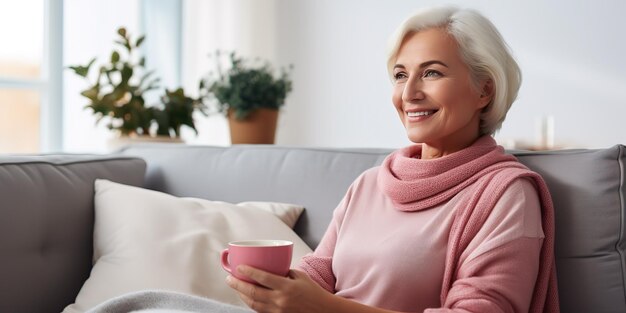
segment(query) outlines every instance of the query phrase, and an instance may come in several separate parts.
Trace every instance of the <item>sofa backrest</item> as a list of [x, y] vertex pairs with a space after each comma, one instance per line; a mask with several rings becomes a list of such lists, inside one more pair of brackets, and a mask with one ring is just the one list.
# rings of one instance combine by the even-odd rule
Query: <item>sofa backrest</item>
[[61, 312], [65, 306], [72, 303], [91, 270], [93, 253], [92, 242], [94, 211], [94, 180], [99, 177], [122, 183], [139, 186], [144, 182], [145, 162], [141, 159], [124, 156], [111, 157], [107, 156], [50, 155], [45, 156], [0, 156], [0, 312], [29, 313]]
[[344, 195], [349, 185], [360, 173], [380, 163], [390, 150], [296, 148], [262, 145], [240, 145], [227, 148], [217, 147], [157, 144], [155, 145], [139, 145], [127, 148], [121, 153], [140, 157], [148, 162], [145, 187], [179, 196], [194, 197], [236, 203], [246, 201], [271, 201], [291, 203], [305, 206], [305, 210], [296, 226], [296, 231], [310, 247], [317, 246], [327, 227], [334, 209]]
[[[295, 230], [311, 247], [315, 247], [321, 238], [332, 216], [332, 212], [353, 180], [366, 169], [380, 164], [390, 150], [293, 148], [276, 146], [250, 146], [214, 147], [167, 145], [145, 145], [125, 148], [121, 154], [143, 157], [148, 163], [146, 187], [176, 195], [232, 202], [249, 201], [279, 201], [304, 205], [306, 209]], [[520, 161], [543, 176], [551, 190], [556, 212], [556, 251], [560, 298], [562, 312], [626, 312], [626, 256], [624, 200], [624, 146], [619, 145], [608, 149], [590, 150], [565, 150], [549, 152], [514, 152]]]

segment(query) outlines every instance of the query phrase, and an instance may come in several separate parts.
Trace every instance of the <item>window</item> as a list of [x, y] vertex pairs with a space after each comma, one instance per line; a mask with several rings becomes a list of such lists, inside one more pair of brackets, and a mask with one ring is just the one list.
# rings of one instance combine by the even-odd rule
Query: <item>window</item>
[[61, 78], [62, 0], [22, 0], [18, 1], [0, 0], [0, 40], [3, 44], [0, 50], [0, 153], [30, 153], [47, 152], [61, 149]]

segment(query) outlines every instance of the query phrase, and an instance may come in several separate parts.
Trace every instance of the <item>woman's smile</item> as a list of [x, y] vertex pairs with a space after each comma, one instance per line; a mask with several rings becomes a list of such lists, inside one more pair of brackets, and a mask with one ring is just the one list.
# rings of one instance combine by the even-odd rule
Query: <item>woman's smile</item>
[[412, 109], [410, 110], [405, 110], [406, 116], [405, 122], [408, 123], [418, 122], [425, 121], [431, 118], [435, 114], [439, 111], [436, 109]]

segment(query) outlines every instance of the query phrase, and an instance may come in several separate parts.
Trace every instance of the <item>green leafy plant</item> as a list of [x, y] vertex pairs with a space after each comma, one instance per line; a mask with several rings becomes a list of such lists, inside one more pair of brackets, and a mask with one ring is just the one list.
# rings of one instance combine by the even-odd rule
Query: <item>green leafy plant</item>
[[217, 69], [217, 77], [210, 77], [201, 84], [201, 88], [206, 88], [207, 94], [216, 99], [217, 110], [225, 114], [231, 109], [237, 120], [242, 120], [246, 118], [255, 110], [259, 108], [268, 108], [277, 110], [284, 105], [285, 99], [292, 89], [292, 82], [289, 76], [292, 65], [288, 69], [282, 68], [279, 75], [275, 75], [275, 72], [268, 62], [258, 63], [253, 64], [233, 52], [228, 55], [229, 68], [222, 70], [222, 54], [218, 50], [215, 54]]
[[[107, 128], [119, 131], [123, 135], [150, 135], [156, 123], [156, 135], [180, 137], [180, 127], [185, 125], [191, 128], [197, 133], [193, 118], [193, 112], [198, 111], [206, 115], [206, 107], [202, 100], [206, 95], [195, 98], [188, 97], [182, 88], [172, 91], [165, 90], [165, 94], [160, 98], [162, 102], [151, 106], [146, 105], [144, 95], [148, 92], [159, 88], [160, 79], [154, 77], [154, 71], [145, 71], [145, 58], [136, 56], [138, 49], [145, 39], [144, 35], [134, 41], [123, 27], [118, 29], [119, 38], [114, 42], [121, 48], [121, 52], [116, 49], [112, 51], [109, 62], [99, 67], [95, 81], [86, 89], [80, 93], [91, 102], [85, 107], [92, 110], [97, 116], [97, 123], [104, 119], [108, 120]], [[90, 70], [95, 63], [96, 58], [92, 58], [85, 66], [68, 66], [75, 73], [89, 81]]]
[[193, 129], [197, 133], [193, 118], [193, 114], [197, 109], [206, 115], [205, 107], [200, 96], [200, 98], [192, 98], [186, 95], [185, 94], [183, 88], [178, 88], [177, 90], [173, 91], [166, 90], [166, 94], [161, 97], [163, 108], [161, 109], [154, 110], [153, 116], [158, 126], [157, 131], [157, 135], [162, 135], [169, 136], [172, 130], [178, 138], [180, 135], [180, 130], [183, 125], [185, 125]]

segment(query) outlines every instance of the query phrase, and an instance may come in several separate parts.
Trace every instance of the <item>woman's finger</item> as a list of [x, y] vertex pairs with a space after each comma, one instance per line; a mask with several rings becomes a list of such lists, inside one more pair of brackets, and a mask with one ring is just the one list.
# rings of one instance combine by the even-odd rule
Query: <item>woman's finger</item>
[[270, 298], [270, 290], [261, 286], [258, 286], [254, 284], [243, 281], [231, 276], [228, 276], [226, 281], [228, 285], [239, 293], [252, 300], [258, 302], [267, 302]]
[[308, 278], [308, 275], [305, 273], [299, 270], [297, 270], [291, 269], [288, 274], [288, 277], [295, 279], [302, 278]]
[[239, 296], [246, 305], [250, 308], [256, 312], [263, 312], [268, 311], [265, 309], [266, 305], [265, 304], [248, 297], [245, 295], [239, 292]]
[[249, 266], [243, 265], [237, 266], [237, 271], [241, 274], [246, 276], [264, 286], [270, 289], [278, 289], [282, 286], [284, 286], [286, 280], [285, 277], [280, 276], [267, 272]]

